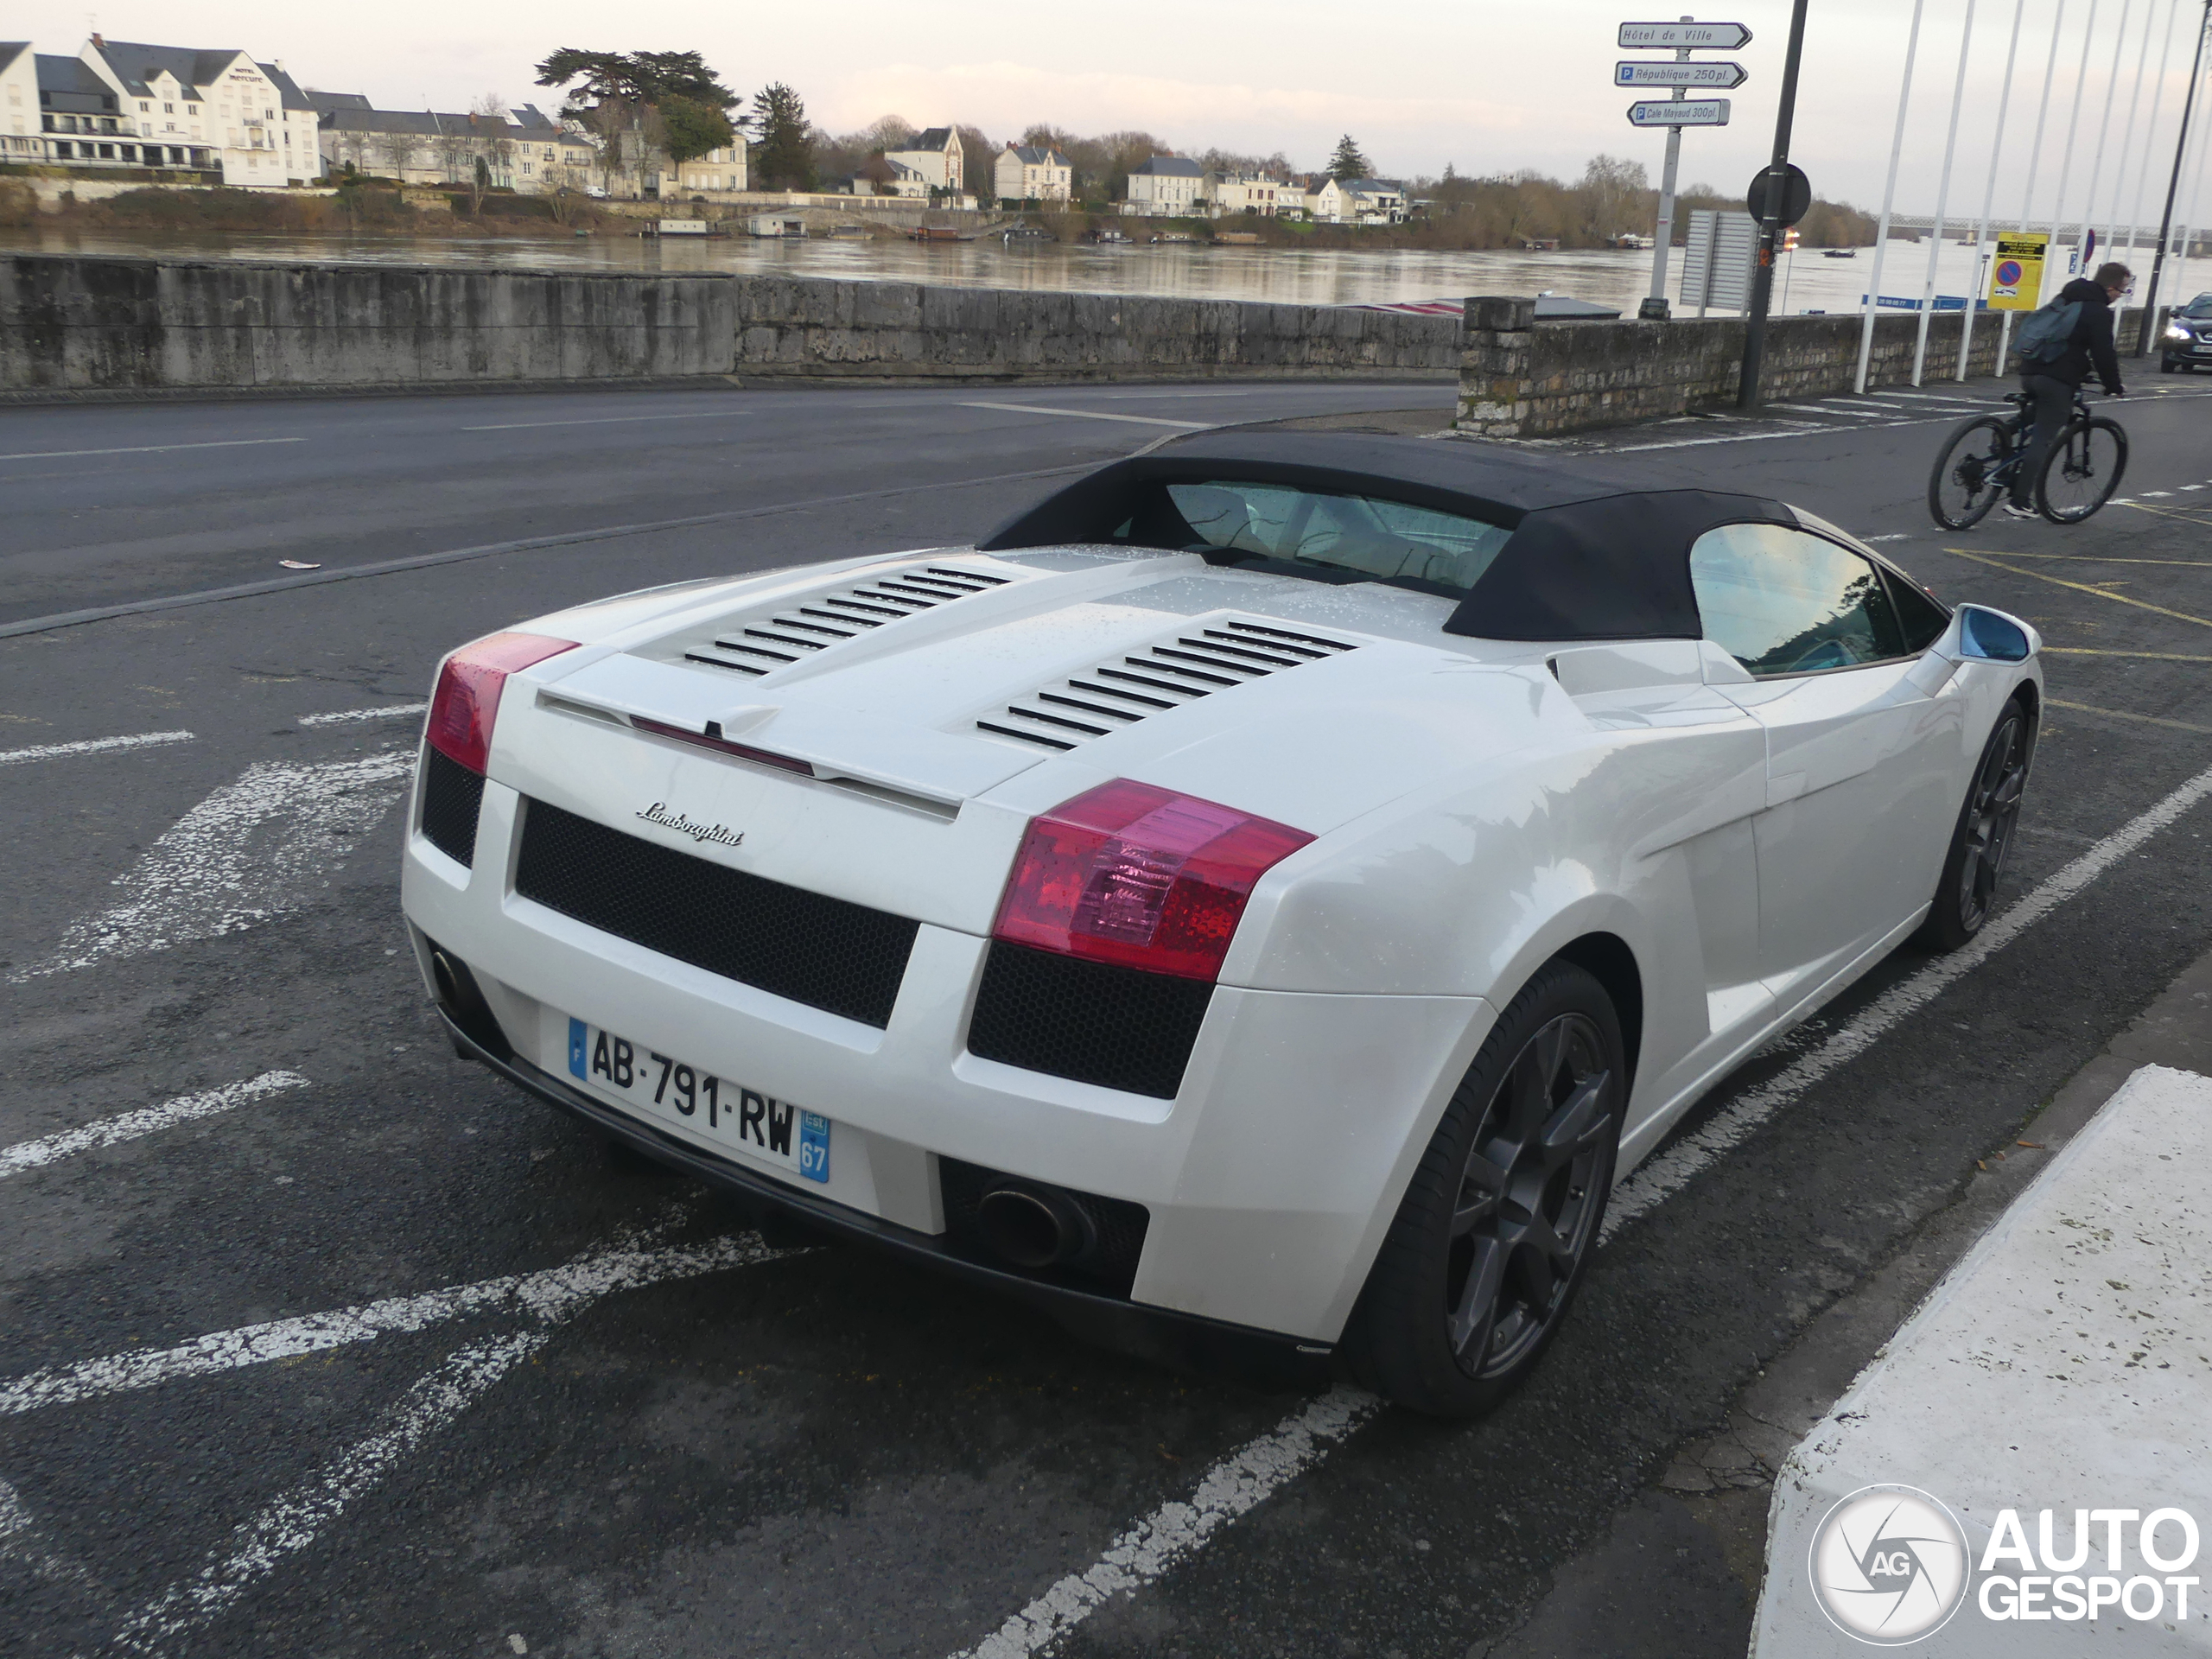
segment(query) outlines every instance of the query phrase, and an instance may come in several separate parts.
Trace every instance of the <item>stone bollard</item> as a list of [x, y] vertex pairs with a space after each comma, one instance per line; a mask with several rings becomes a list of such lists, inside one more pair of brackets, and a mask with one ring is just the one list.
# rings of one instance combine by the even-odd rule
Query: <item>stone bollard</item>
[[1456, 431], [1475, 437], [1507, 438], [1519, 435], [1530, 412], [1526, 385], [1531, 369], [1535, 303], [1534, 297], [1471, 296], [1465, 301]]

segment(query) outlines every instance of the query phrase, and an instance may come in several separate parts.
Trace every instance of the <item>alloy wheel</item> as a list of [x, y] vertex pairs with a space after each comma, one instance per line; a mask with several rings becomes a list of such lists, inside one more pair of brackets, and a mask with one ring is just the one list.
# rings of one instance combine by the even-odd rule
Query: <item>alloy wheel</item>
[[1597, 1026], [1585, 1015], [1569, 1013], [1551, 1020], [1534, 1034], [1509, 1066], [1478, 1125], [1459, 1181], [1448, 1234], [1444, 1305], [1448, 1344], [1461, 1370], [1479, 1380], [1509, 1372], [1529, 1352], [1562, 1306], [1596, 1230], [1620, 1092]]
[[2025, 786], [2028, 766], [2024, 723], [2018, 714], [2009, 715], [1989, 748], [1976, 779], [1961, 830], [1965, 855], [1961, 864], [1957, 897], [1961, 919], [1968, 931], [1977, 931], [1986, 918], [2008, 857]]

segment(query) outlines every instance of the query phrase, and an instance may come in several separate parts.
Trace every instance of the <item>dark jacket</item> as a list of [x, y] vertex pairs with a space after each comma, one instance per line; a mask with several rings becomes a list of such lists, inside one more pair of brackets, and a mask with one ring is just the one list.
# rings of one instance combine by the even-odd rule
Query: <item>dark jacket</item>
[[2114, 327], [2110, 300], [2104, 289], [2086, 277], [2070, 280], [2058, 297], [2063, 302], [2082, 301], [2082, 308], [2064, 353], [2054, 362], [2027, 365], [2023, 372], [2048, 376], [2077, 390], [2088, 378], [2093, 366], [2107, 393], [2117, 396], [2122, 389], [2114, 339]]

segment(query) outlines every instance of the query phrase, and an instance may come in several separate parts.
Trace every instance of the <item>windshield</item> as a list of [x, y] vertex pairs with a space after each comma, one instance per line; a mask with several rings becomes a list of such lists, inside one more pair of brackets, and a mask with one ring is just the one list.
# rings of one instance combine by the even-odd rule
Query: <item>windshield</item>
[[1510, 529], [1459, 514], [1359, 493], [1325, 492], [1279, 483], [1213, 480], [1155, 486], [1162, 496], [1119, 524], [1111, 539], [1204, 553], [1213, 562], [1334, 581], [1370, 580], [1458, 596], [1471, 589], [1510, 537]]
[[2212, 318], [2212, 292], [2197, 296], [2183, 308], [2181, 315], [2194, 319]]

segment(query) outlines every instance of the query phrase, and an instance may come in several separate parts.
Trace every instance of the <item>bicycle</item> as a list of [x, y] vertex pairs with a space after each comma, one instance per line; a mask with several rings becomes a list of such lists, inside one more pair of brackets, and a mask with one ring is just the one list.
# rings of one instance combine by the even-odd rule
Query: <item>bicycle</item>
[[[1960, 531], [1979, 523], [2010, 488], [2018, 468], [2024, 465], [2033, 419], [2027, 393], [2013, 392], [2005, 399], [2016, 407], [2012, 416], [1981, 416], [1967, 422], [1955, 430], [1936, 461], [1928, 487], [1928, 505], [1937, 524]], [[2091, 414], [2083, 393], [2076, 389], [2069, 417], [2034, 485], [2034, 504], [2045, 518], [2059, 525], [2080, 523], [2104, 505], [2117, 488], [2127, 462], [2128, 443], [2125, 429], [2110, 418]]]

